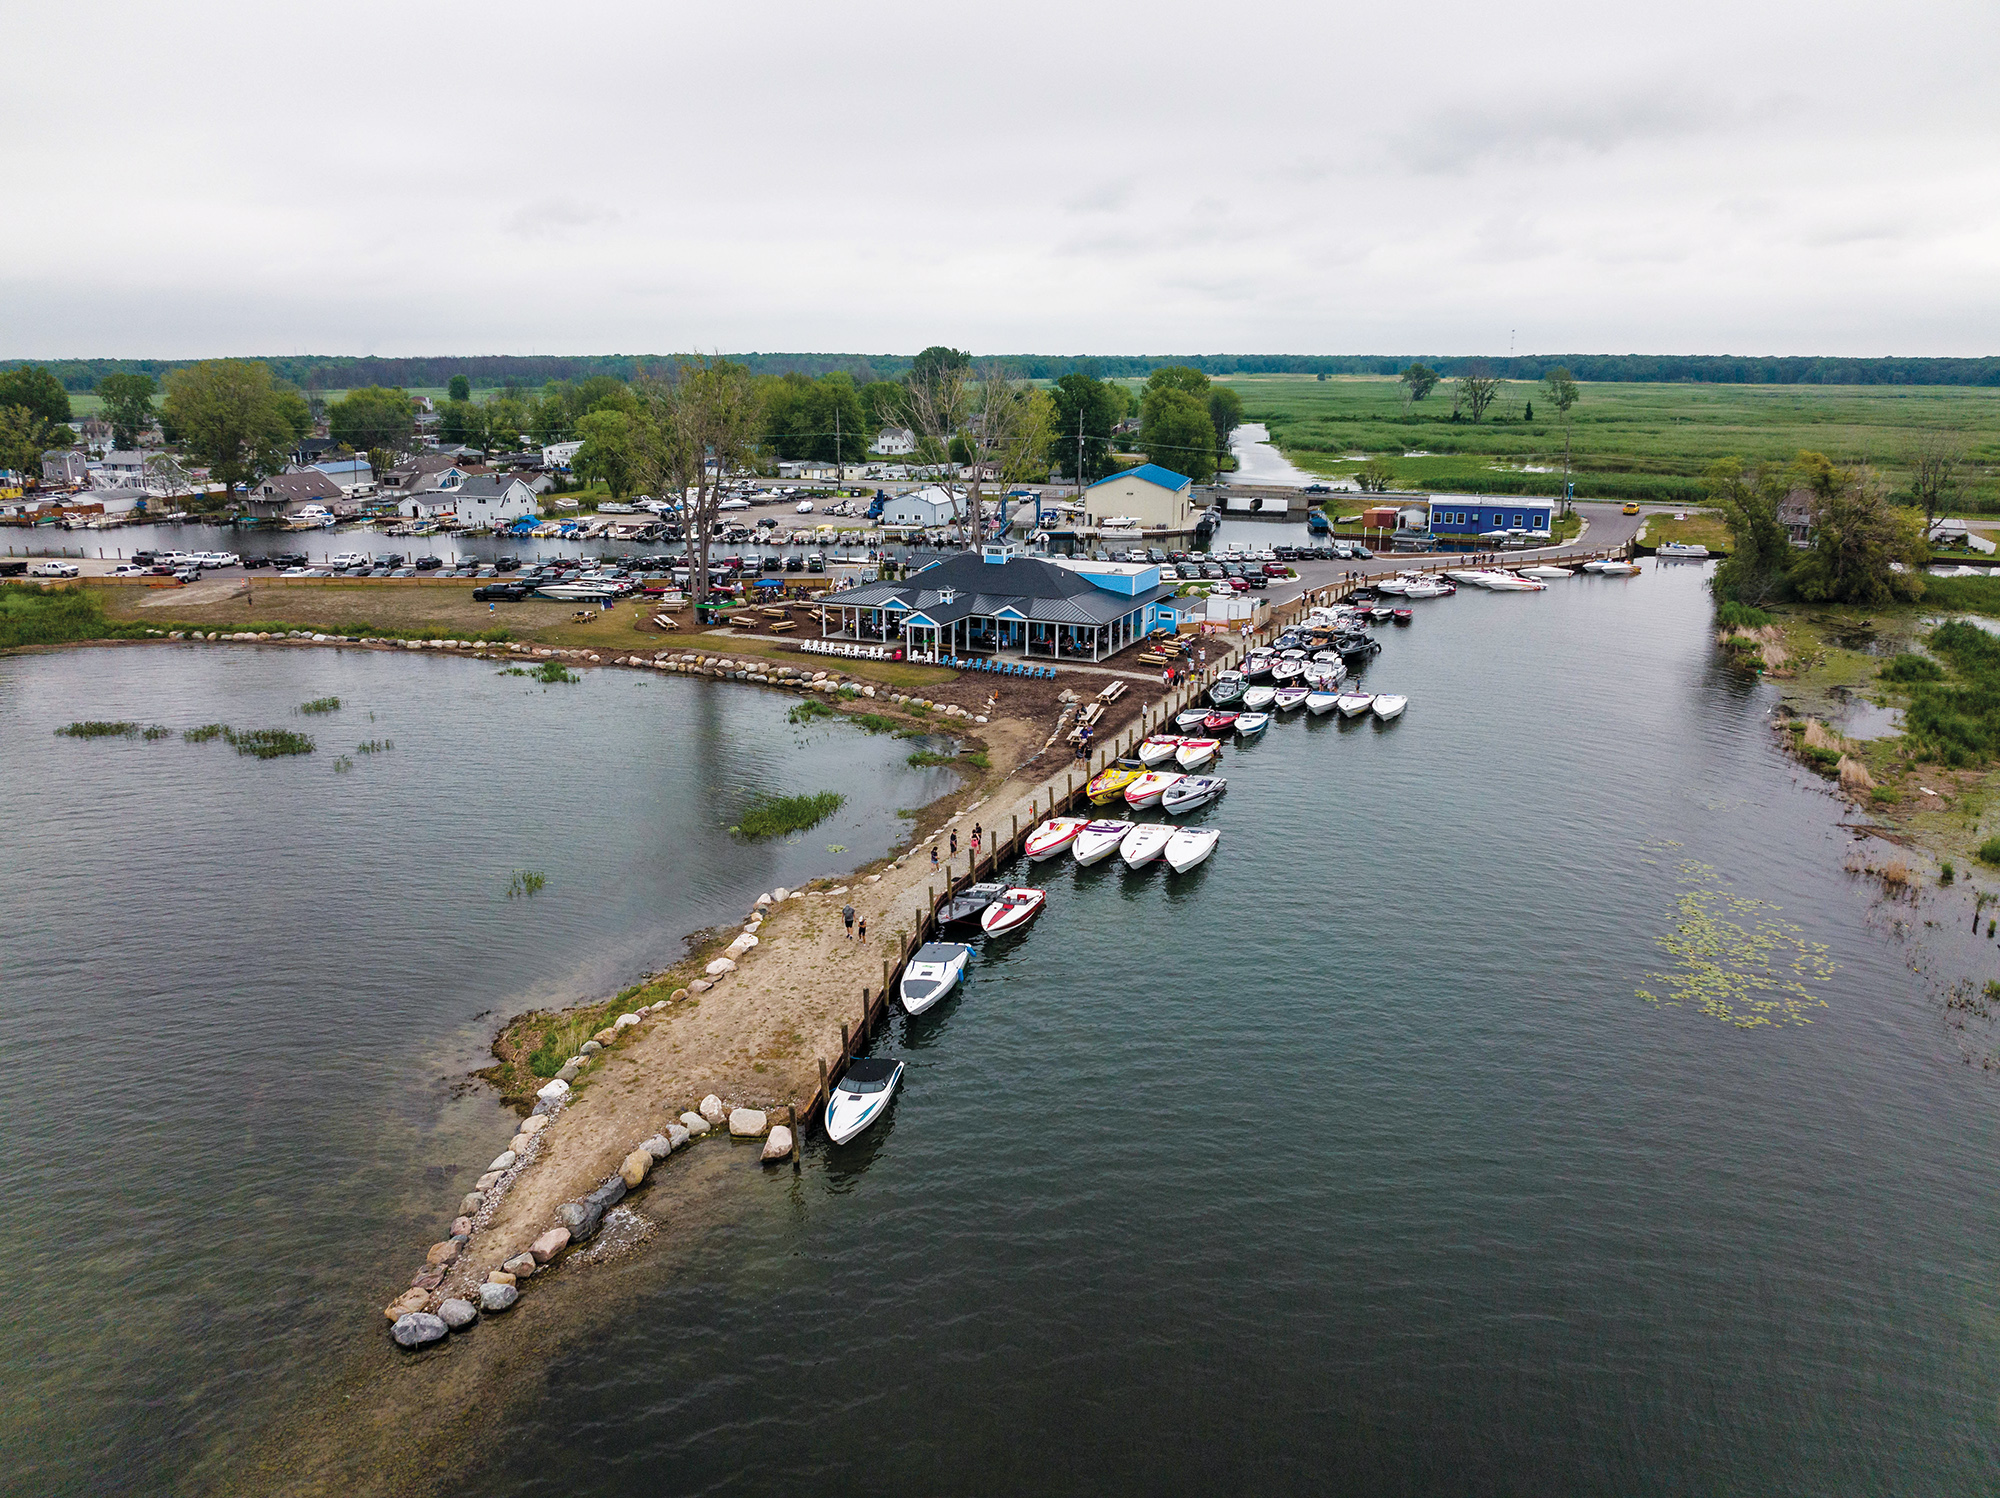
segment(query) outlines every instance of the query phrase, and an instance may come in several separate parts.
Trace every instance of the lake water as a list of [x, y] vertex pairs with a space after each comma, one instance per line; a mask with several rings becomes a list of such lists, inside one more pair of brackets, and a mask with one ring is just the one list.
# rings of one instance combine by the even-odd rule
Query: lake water
[[[1290, 719], [1224, 757], [1217, 856], [1188, 877], [1056, 862], [1021, 871], [1051, 897], [1027, 933], [981, 950], [962, 994], [878, 1041], [910, 1066], [890, 1119], [847, 1148], [813, 1142], [801, 1176], [744, 1169], [728, 1213], [676, 1235], [670, 1190], [639, 1196], [670, 1233], [570, 1305], [596, 1317], [462, 1454], [464, 1494], [886, 1491], [1813, 1494], [1991, 1492], [2000, 1478], [2000, 1098], [1916, 966], [1993, 970], [1992, 948], [1916, 922], [1964, 923], [1951, 896], [1885, 909], [1872, 883], [1845, 873], [1841, 807], [1775, 752], [1767, 717], [1778, 690], [1727, 671], [1710, 643], [1703, 568], [1431, 601], [1385, 638], [1366, 685], [1411, 696], [1395, 725]], [[94, 1442], [161, 1486], [233, 1424], [203, 1401], [254, 1382], [240, 1338], [287, 1334], [303, 1308], [346, 1338], [437, 1213], [434, 1167], [492, 1149], [492, 1105], [450, 1090], [488, 1031], [477, 1011], [583, 986], [684, 926], [730, 912], [818, 850], [736, 851], [697, 881], [662, 733], [693, 733], [717, 778], [743, 772], [738, 733], [790, 746], [774, 705], [685, 684], [604, 680], [533, 696], [458, 662], [193, 650], [80, 654], [0, 663], [7, 857], [30, 894], [6, 904], [4, 1000], [13, 1201], [29, 1204], [25, 1286], [57, 1322], [5, 1331], [11, 1432], [37, 1434], [37, 1489], [148, 1485], [86, 1481]], [[230, 715], [266, 717], [327, 690], [363, 706], [421, 700], [426, 750], [335, 778], [321, 762], [264, 764], [178, 744], [74, 744], [47, 731], [70, 716]], [[1735, 969], [1760, 942], [1779, 974], [1761, 989], [1691, 977], [1659, 940], [1686, 924]], [[548, 867], [550, 892], [525, 911], [494, 896], [512, 865]], [[809, 751], [884, 762], [881, 745], [841, 730]]]

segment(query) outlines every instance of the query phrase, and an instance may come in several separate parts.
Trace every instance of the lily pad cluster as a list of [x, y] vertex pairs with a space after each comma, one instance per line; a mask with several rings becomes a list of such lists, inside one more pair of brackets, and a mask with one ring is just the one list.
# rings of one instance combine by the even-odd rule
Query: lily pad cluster
[[1810, 1010], [1828, 1006], [1808, 985], [1827, 983], [1837, 969], [1825, 946], [1807, 941], [1799, 928], [1769, 915], [1779, 907], [1727, 890], [1713, 867], [1686, 859], [1679, 866], [1684, 889], [1674, 904], [1679, 923], [1657, 941], [1677, 963], [1673, 969], [1645, 975], [1662, 990], [1637, 989], [1638, 996], [1658, 1006], [1691, 1006], [1714, 1018], [1742, 1028], [1811, 1023]]

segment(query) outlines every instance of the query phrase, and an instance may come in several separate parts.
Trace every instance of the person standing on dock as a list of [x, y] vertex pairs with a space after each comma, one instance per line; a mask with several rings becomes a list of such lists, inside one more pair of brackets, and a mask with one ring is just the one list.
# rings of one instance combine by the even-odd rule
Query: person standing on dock
[[856, 911], [851, 903], [844, 906], [842, 914], [846, 930], [846, 939], [853, 939], [856, 920]]
[[955, 829], [949, 833], [949, 847], [950, 855], [955, 858], [958, 851], [958, 835]]

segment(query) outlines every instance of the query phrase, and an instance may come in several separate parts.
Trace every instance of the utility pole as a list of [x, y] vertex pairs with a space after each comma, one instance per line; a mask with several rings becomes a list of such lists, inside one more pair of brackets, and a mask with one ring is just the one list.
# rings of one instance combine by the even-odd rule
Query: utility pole
[[841, 444], [840, 421], [840, 410], [837, 403], [834, 409], [836, 432], [836, 447], [837, 487], [844, 485], [844, 458]]

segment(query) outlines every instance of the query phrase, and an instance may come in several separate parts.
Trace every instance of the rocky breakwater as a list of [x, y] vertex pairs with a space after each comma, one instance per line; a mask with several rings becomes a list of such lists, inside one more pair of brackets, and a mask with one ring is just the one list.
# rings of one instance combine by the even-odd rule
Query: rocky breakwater
[[[429, 1247], [408, 1288], [382, 1308], [394, 1341], [403, 1348], [420, 1350], [515, 1306], [529, 1282], [556, 1267], [568, 1252], [598, 1236], [608, 1213], [647, 1181], [674, 1153], [726, 1127], [726, 1138], [764, 1140], [759, 1159], [768, 1164], [792, 1158], [793, 1132], [782, 1124], [773, 1129], [764, 1110], [727, 1103], [713, 1092], [627, 1149], [616, 1169], [582, 1192], [560, 1202], [532, 1232], [498, 1226], [505, 1202], [539, 1166], [545, 1170], [565, 1127], [586, 1122], [591, 1100], [582, 1086], [589, 1069], [679, 1001], [714, 991], [758, 945], [770, 896], [766, 896], [722, 957], [710, 962], [707, 974], [669, 996], [622, 1014], [591, 1037], [538, 1092], [532, 1111], [459, 1201], [446, 1235]], [[489, 1241], [502, 1232], [511, 1234], [503, 1241]]]

